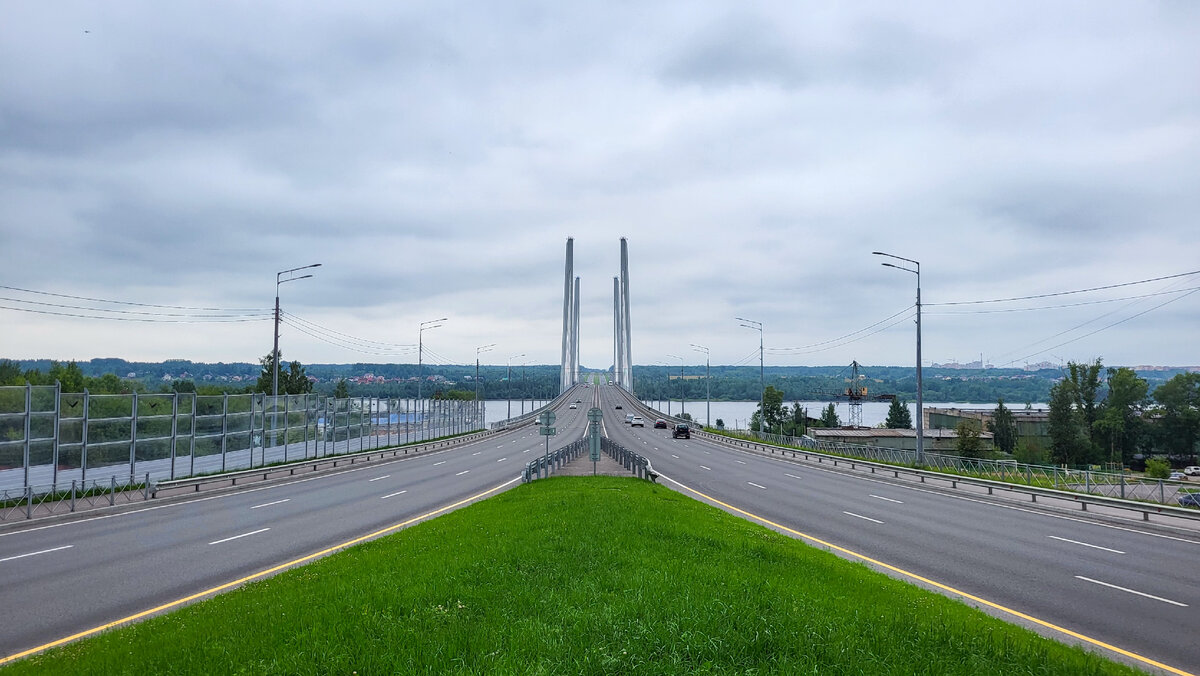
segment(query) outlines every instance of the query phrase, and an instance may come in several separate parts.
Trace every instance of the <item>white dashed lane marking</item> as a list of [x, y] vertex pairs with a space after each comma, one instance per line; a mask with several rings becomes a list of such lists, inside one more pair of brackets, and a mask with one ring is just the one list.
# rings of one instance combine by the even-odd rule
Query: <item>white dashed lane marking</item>
[[230, 537], [208, 543], [210, 545], [214, 545], [223, 543], [249, 536], [268, 531], [271, 529], [268, 527]]
[[1075, 578], [1110, 588], [1115, 589], [1166, 603], [1181, 607], [1188, 607], [1187, 604], [1127, 588], [1089, 578], [1087, 577], [1076, 575]]
[[1050, 535], [1049, 538], [1069, 543], [1105, 551], [1118, 554], [1125, 554], [1125, 552], [1101, 546], [1078, 541], [1056, 536]]
[[406, 490], [403, 490], [383, 496], [381, 496], [381, 499], [386, 499], [400, 495], [401, 495], [407, 492]]
[[463, 471], [458, 473], [454, 476], [461, 476], [467, 473], [469, 473], [470, 470], [465, 470]]
[[700, 468], [707, 471], [711, 471], [711, 468], [707, 467], [708, 466], [699, 465]]
[[843, 512], [843, 513], [853, 517], [869, 521], [875, 523], [879, 524], [883, 524], [885, 522], [868, 517], [846, 511]]
[[898, 504], [904, 504], [902, 501], [878, 495], [870, 494], [870, 497]]
[[275, 501], [261, 504], [253, 506], [249, 509], [256, 509], [284, 503], [290, 501], [290, 499], [283, 499]]
[[389, 475], [381, 475], [381, 476], [373, 478], [368, 480], [368, 482], [372, 482], [388, 478], [391, 476]]
[[68, 549], [73, 547], [73, 545], [67, 545], [49, 549], [32, 552], [0, 559], [0, 563], [24, 558], [57, 551]]
[[766, 487], [756, 483], [752, 482], [748, 482], [746, 483], [750, 485], [764, 490], [766, 489]]

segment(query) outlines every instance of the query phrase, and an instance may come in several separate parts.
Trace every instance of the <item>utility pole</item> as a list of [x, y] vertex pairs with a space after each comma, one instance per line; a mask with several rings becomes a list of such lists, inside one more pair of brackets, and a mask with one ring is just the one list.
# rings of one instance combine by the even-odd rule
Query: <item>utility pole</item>
[[706, 354], [706, 373], [705, 377], [706, 381], [706, 426], [711, 428], [711, 391], [710, 368], [710, 351], [707, 347], [691, 343], [691, 347], [695, 350]]
[[764, 360], [763, 337], [763, 323], [738, 317], [737, 320], [744, 322], [741, 326], [755, 330], [760, 333], [760, 431], [764, 431], [766, 423], [765, 400], [765, 375]]
[[279, 354], [279, 339], [280, 335], [279, 328], [281, 315], [280, 306], [280, 284], [313, 277], [312, 274], [281, 279], [283, 275], [306, 269], [319, 267], [323, 264], [318, 263], [277, 272], [276, 292], [274, 314], [274, 330], [273, 349], [271, 357], [273, 362], [272, 387], [272, 446], [275, 445], [277, 422], [277, 404], [280, 352]]
[[916, 267], [914, 269], [889, 263], [882, 263], [883, 266], [890, 267], [916, 274], [916, 366], [917, 388], [916, 453], [918, 466], [923, 466], [924, 458], [923, 393], [922, 369], [921, 326], [921, 302], [920, 265], [918, 261], [874, 250], [873, 255], [880, 255], [912, 263]]
[[476, 363], [475, 386], [475, 414], [478, 422], [483, 423], [480, 395], [480, 361], [479, 356], [481, 353], [491, 351], [497, 344], [490, 344], [483, 346], [477, 347], [476, 351], [477, 355]]
[[428, 433], [428, 427], [425, 423], [426, 416], [424, 414], [425, 408], [422, 396], [423, 374], [423, 331], [435, 329], [443, 325], [439, 323], [448, 320], [445, 318], [422, 322], [419, 326], [418, 359], [418, 404], [421, 408], [422, 412], [422, 427], [425, 427]]

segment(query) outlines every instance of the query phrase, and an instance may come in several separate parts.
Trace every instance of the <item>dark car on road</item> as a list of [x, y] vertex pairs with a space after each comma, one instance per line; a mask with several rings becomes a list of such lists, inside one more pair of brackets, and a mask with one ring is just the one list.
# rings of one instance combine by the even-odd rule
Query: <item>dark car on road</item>
[[659, 429], [667, 429], [667, 424], [664, 419], [658, 418], [654, 424], [654, 428]]
[[622, 405], [618, 404], [615, 407], [616, 410], [622, 410]]
[[686, 424], [675, 424], [672, 434], [672, 438], [681, 438], [690, 439], [690, 427]]

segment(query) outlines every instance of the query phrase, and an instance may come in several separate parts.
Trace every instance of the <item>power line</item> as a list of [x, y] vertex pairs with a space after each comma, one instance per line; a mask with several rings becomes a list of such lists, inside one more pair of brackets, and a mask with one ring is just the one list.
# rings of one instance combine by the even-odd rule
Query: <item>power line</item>
[[333, 336], [324, 335], [300, 324], [292, 321], [290, 317], [281, 317], [281, 322], [315, 339], [328, 344], [362, 354], [374, 356], [398, 356], [404, 354], [410, 354], [413, 350], [409, 349], [397, 351], [374, 348], [367, 348]]
[[1067, 308], [1116, 302], [1126, 300], [1135, 300], [1171, 294], [1188, 292], [1200, 290], [1200, 287], [1189, 287], [1187, 288], [1161, 291], [1139, 295], [1114, 298], [1057, 305], [1020, 308], [1012, 308], [988, 310], [971, 310], [940, 312], [931, 312], [926, 314], [941, 316], [973, 314], [982, 314], [1005, 313]]
[[126, 317], [99, 315], [91, 315], [25, 308], [0, 305], [0, 309], [63, 317], [149, 323], [233, 323], [271, 320], [271, 315], [253, 316], [248, 316], [241, 318], [227, 318], [219, 316], [209, 316], [199, 315], [186, 319], [178, 319], [151, 317]]
[[0, 285], [0, 289], [4, 289], [21, 292], [84, 301], [122, 305], [167, 309], [201, 311], [232, 312], [269, 312], [270, 308], [217, 308], [163, 305], [102, 299], [34, 290], [4, 285]]
[[1076, 290], [1043, 294], [1007, 298], [969, 301], [962, 301], [939, 303], [925, 303], [926, 306], [942, 306], [965, 305], [1008, 302], [1035, 299], [1092, 292], [1096, 291], [1130, 286], [1200, 274], [1200, 270], [1148, 279]]
[[[795, 351], [786, 353], [786, 356], [794, 356], [821, 352], [849, 345], [881, 332], [885, 331], [908, 321], [911, 317], [915, 316], [915, 311], [910, 314], [907, 312], [898, 320], [890, 324], [878, 328], [871, 332], [850, 340], [836, 344], [804, 351]], [[778, 348], [769, 348], [768, 353], [772, 350]]]
[[64, 309], [73, 309], [91, 312], [97, 312], [155, 317], [215, 318], [254, 317], [261, 317], [261, 310], [252, 315], [247, 315], [242, 313], [213, 315], [209, 314], [200, 315], [189, 313], [168, 313], [100, 308], [20, 299], [0, 296], [0, 301], [4, 301]]
[[1043, 350], [1039, 350], [1024, 357], [1019, 358], [1006, 363], [1009, 364], [1036, 356], [1088, 337], [1141, 316], [1174, 302], [1182, 299], [1200, 290], [1200, 289], [1195, 289], [1183, 295], [1169, 299], [1155, 306], [1092, 331], [1050, 347]]
[[285, 311], [281, 311], [281, 317], [286, 317], [302, 324], [314, 330], [338, 336], [354, 342], [360, 343], [367, 347], [374, 346], [380, 348], [399, 348], [408, 349], [415, 348], [416, 344], [400, 344], [369, 340], [361, 338], [335, 330], [305, 319], [296, 315]]
[[771, 351], [776, 351], [780, 353], [787, 351], [801, 351], [839, 341], [851, 337], [875, 327], [912, 310], [916, 305], [911, 305], [892, 315], [870, 325], [858, 330], [840, 337], [807, 345], [795, 347], [774, 348], [770, 348]]

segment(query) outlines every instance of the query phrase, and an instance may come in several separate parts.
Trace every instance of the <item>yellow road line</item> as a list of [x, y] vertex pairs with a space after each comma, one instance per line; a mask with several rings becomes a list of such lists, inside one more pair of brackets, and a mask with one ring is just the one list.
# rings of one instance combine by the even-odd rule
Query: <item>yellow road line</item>
[[149, 616], [275, 573], [354, 545], [386, 534], [453, 509], [496, 492], [520, 479], [517, 477], [504, 483], [472, 496], [421, 515], [376, 531], [246, 576], [128, 616], [0, 659], [0, 665], [107, 630], [111, 628]]
[[668, 477], [662, 477], [683, 489], [705, 500], [768, 526], [779, 529], [803, 539], [920, 582], [1008, 614], [1087, 643], [1116, 653], [1147, 665], [1155, 667], [1180, 676], [1196, 676], [1190, 673], [1046, 621], [971, 594], [834, 544], [798, 531], [719, 500]]

